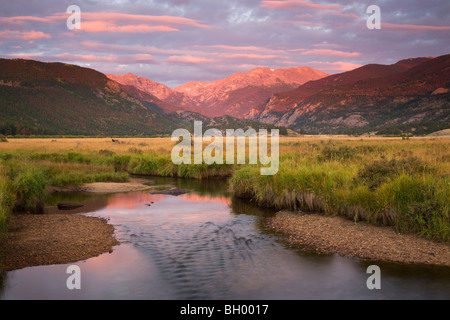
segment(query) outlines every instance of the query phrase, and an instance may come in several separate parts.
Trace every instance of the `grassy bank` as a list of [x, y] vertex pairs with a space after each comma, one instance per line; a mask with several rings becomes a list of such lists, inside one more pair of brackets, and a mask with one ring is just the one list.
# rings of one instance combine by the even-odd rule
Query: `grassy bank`
[[448, 142], [438, 141], [346, 141], [288, 142], [281, 146], [280, 172], [274, 176], [260, 176], [258, 168], [248, 166], [236, 171], [230, 181], [236, 196], [255, 199], [260, 205], [284, 209], [321, 212], [327, 215], [338, 215], [357, 221], [363, 220], [372, 224], [394, 226], [397, 231], [407, 233], [411, 232], [427, 238], [446, 241], [450, 240], [449, 210], [450, 206], [450, 147]]
[[0, 223], [5, 220], [9, 212], [16, 210], [39, 212], [45, 200], [47, 187], [51, 185], [63, 187], [82, 184], [86, 182], [127, 181], [130, 174], [167, 176], [202, 179], [231, 177], [231, 186], [237, 196], [255, 199], [260, 205], [277, 208], [321, 212], [327, 215], [339, 215], [354, 220], [362, 220], [379, 225], [391, 225], [401, 232], [412, 232], [425, 237], [446, 241], [450, 240], [449, 216], [450, 200], [450, 149], [448, 140], [442, 139], [355, 139], [322, 137], [318, 138], [282, 138], [280, 146], [280, 172], [274, 176], [261, 176], [258, 166], [244, 165], [173, 165], [170, 155], [174, 143], [167, 138], [151, 139], [122, 139], [114, 144], [111, 139], [11, 139], [6, 143], [0, 144], [0, 190]]
[[113, 143], [104, 139], [85, 139], [90, 142], [81, 147], [80, 141], [69, 139], [54, 143], [50, 139], [24, 140], [20, 139], [0, 146], [0, 228], [4, 229], [9, 214], [14, 211], [42, 213], [49, 186], [62, 187], [75, 187], [85, 183], [98, 182], [125, 182], [129, 180], [130, 174], [164, 176], [204, 179], [230, 177], [233, 171], [232, 166], [212, 165], [186, 165], [176, 166], [171, 162], [170, 151], [173, 144], [169, 139], [152, 139], [155, 143], [150, 145], [139, 141], [144, 139], [130, 139], [135, 142]]
[[60, 187], [75, 186], [90, 182], [105, 182], [109, 181], [120, 182], [128, 181], [130, 175], [126, 172], [116, 172], [113, 165], [95, 163], [89, 159], [89, 154], [83, 155], [72, 152], [60, 153], [38, 153], [20, 150], [11, 152], [0, 152], [0, 230], [4, 230], [8, 217], [12, 212], [17, 211], [33, 213], [42, 213], [45, 201], [48, 195], [48, 186], [55, 186]]

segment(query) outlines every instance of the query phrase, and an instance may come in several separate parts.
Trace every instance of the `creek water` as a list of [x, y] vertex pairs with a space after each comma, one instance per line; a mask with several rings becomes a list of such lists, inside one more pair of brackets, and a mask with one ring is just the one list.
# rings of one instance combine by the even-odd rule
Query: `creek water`
[[[266, 219], [275, 213], [271, 210], [260, 208], [247, 201], [233, 199], [225, 181], [201, 181], [158, 177], [148, 179], [156, 191], [174, 187], [190, 190], [188, 194], [177, 196], [151, 194], [147, 191], [115, 194], [73, 194], [55, 195], [49, 203], [66, 202], [80, 202], [86, 205], [75, 213], [106, 218], [115, 226], [115, 236], [122, 243], [109, 253], [77, 263], [26, 268], [6, 273], [0, 288], [0, 299], [140, 299], [161, 300], [190, 299], [283, 300], [306, 299], [450, 299], [450, 268], [377, 262], [345, 258], [335, 255], [320, 255], [287, 244], [281, 235], [266, 229]], [[66, 282], [70, 275], [66, 273], [68, 267], [75, 264], [81, 268], [81, 290], [67, 290]], [[366, 283], [369, 276], [366, 269], [371, 265], [378, 265], [381, 269], [381, 290], [369, 290]]]

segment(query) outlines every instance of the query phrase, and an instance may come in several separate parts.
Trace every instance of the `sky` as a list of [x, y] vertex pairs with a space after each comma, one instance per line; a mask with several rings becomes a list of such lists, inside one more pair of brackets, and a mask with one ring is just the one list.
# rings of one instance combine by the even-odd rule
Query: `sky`
[[[174, 87], [190, 81], [211, 81], [227, 77], [238, 72], [247, 72], [257, 67], [284, 68], [307, 66], [332, 74], [348, 71], [369, 63], [391, 64], [406, 58], [438, 56], [450, 53], [450, 0], [373, 0], [367, 1], [345, 0], [341, 1], [309, 0], [151, 0], [144, 1], [134, 0], [85, 1], [66, 0], [0, 0], [0, 57], [30, 59], [48, 62], [63, 62], [92, 68], [104, 73], [119, 74], [132, 73]], [[381, 29], [369, 29], [366, 22], [373, 13], [366, 13], [369, 5], [377, 5], [381, 11]], [[70, 30], [66, 24], [71, 14], [66, 11], [71, 4], [80, 7], [80, 29]]]

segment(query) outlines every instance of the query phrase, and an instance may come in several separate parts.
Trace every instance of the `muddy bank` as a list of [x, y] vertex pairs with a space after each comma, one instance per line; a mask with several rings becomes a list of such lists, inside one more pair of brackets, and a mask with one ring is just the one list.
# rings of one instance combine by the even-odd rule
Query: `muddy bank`
[[398, 234], [392, 227], [382, 227], [374, 226], [361, 222], [356, 223], [339, 217], [328, 217], [316, 214], [306, 214], [284, 211], [278, 213], [268, 221], [268, 226], [275, 231], [285, 233], [289, 242], [293, 244], [300, 245], [317, 252], [329, 254], [337, 253], [342, 256], [382, 261], [450, 266], [450, 243], [439, 243], [420, 238], [414, 235]]
[[34, 266], [73, 263], [95, 257], [105, 253], [112, 252], [114, 246], [120, 244], [114, 237], [114, 227], [110, 225], [103, 219], [73, 214], [58, 213], [54, 214], [33, 215], [27, 214], [15, 214], [11, 216], [8, 231], [0, 243], [0, 270], [9, 271]]

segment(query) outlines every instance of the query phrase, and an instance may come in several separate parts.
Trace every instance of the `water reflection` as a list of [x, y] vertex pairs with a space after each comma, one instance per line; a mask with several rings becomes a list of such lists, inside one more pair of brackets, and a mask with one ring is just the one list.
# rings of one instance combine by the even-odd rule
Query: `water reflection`
[[106, 207], [108, 203], [109, 198], [111, 198], [112, 194], [99, 194], [89, 193], [74, 192], [70, 193], [56, 193], [51, 195], [46, 203], [44, 210], [44, 214], [52, 214], [61, 212], [57, 207], [57, 203], [66, 203], [66, 202], [83, 204], [83, 207], [68, 211], [64, 212], [67, 213], [80, 214], [98, 211]]
[[231, 198], [226, 182], [220, 181], [203, 181], [166, 178], [152, 178], [149, 182], [156, 189], [172, 188], [189, 189], [190, 193], [177, 197], [166, 195], [152, 195], [147, 192], [137, 192], [104, 195], [98, 194], [69, 194], [55, 197], [52, 202], [83, 202], [85, 207], [76, 209], [89, 215], [109, 218], [116, 229], [116, 236], [121, 243], [112, 254], [108, 254], [79, 263], [82, 271], [82, 290], [77, 292], [68, 291], [65, 287], [67, 265], [28, 268], [7, 273], [8, 279], [1, 294], [2, 299], [30, 298], [49, 299], [284, 299], [381, 299], [426, 298], [449, 299], [449, 268], [439, 268], [392, 264], [380, 264], [382, 271], [382, 291], [369, 291], [366, 286], [366, 266], [377, 263], [339, 257], [334, 255], [319, 255], [294, 247], [290, 247], [277, 235], [265, 228], [265, 219], [275, 213], [271, 210], [260, 208], [247, 201]]
[[274, 209], [268, 208], [259, 207], [247, 200], [233, 197], [231, 200], [230, 206], [232, 210], [232, 213], [249, 215], [261, 217], [269, 217], [274, 216], [276, 212]]

